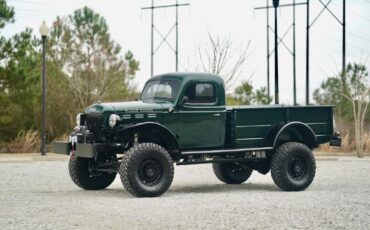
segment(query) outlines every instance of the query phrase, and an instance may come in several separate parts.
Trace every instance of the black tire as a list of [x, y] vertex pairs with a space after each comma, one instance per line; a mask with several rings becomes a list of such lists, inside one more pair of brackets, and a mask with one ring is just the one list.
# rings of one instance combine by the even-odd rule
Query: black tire
[[312, 182], [315, 176], [316, 166], [315, 160], [313, 154], [309, 148], [305, 145], [301, 143], [295, 142], [288, 142], [278, 147], [274, 153], [271, 160], [271, 173], [273, 180], [277, 186], [281, 189], [285, 191], [300, 191], [306, 189]]
[[165, 149], [158, 145], [153, 143], [141, 143], [129, 149], [123, 157], [118, 170], [120, 174], [121, 182], [128, 192], [137, 197], [154, 197], [162, 195], [171, 185], [174, 175], [174, 169], [173, 162], [169, 153]]
[[78, 186], [83, 189], [88, 190], [99, 190], [104, 189], [110, 185], [114, 180], [118, 172], [95, 172], [91, 170], [93, 166], [97, 164], [97, 163], [101, 163], [109, 161], [115, 164], [119, 164], [117, 158], [115, 154], [99, 154], [96, 162], [94, 159], [78, 157], [72, 154], [71, 155], [68, 168], [70, 176], [73, 182]]
[[234, 163], [214, 163], [212, 164], [214, 173], [219, 180], [227, 184], [240, 184], [246, 181], [251, 175], [253, 171], [253, 169], [242, 163], [238, 163], [236, 162]]

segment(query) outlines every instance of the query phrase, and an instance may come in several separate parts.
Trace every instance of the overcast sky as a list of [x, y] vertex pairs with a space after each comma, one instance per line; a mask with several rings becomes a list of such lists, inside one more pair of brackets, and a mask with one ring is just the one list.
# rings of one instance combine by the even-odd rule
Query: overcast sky
[[[253, 72], [252, 83], [257, 88], [266, 85], [266, 14], [264, 10], [255, 11], [254, 7], [267, 5], [265, 0], [179, 0], [179, 3], [190, 3], [190, 7], [182, 7], [179, 11], [179, 43], [180, 71], [188, 70], [194, 68], [198, 60], [197, 48], [206, 42], [208, 32], [220, 36], [228, 36], [233, 40], [235, 47], [246, 47], [250, 40], [250, 55], [239, 81], [249, 79]], [[87, 6], [95, 10], [107, 20], [113, 39], [122, 46], [124, 52], [129, 49], [140, 62], [140, 70], [134, 83], [141, 89], [146, 80], [150, 77], [150, 10], [142, 11], [141, 8], [151, 4], [151, 0], [65, 0], [61, 1], [51, 0], [8, 0], [8, 4], [15, 7], [16, 15], [16, 22], [6, 27], [2, 32], [6, 37], [30, 27], [37, 33], [43, 19], [50, 26], [57, 16], [65, 16], [72, 13], [76, 9]], [[330, 13], [325, 11], [313, 25], [310, 31], [311, 37], [310, 48], [310, 94], [327, 77], [335, 75], [341, 67], [342, 59], [342, 27]], [[352, 0], [347, 2], [347, 61], [364, 62], [369, 68], [370, 42], [370, 0]], [[305, 41], [306, 10], [305, 6], [297, 6], [296, 28], [297, 32], [296, 40], [297, 58], [297, 94], [299, 103], [305, 103]], [[292, 56], [284, 46], [279, 46], [279, 53], [280, 99], [282, 103], [291, 104], [293, 100]], [[155, 74], [175, 71], [175, 57], [170, 48], [164, 44], [155, 55]], [[155, 10], [155, 25], [162, 34], [166, 34], [175, 22], [175, 9], [168, 8]], [[278, 13], [279, 27], [279, 35], [282, 36], [292, 23], [292, 8], [286, 7], [280, 9]], [[329, 7], [338, 18], [342, 19], [342, 0], [333, 0]], [[311, 0], [311, 9], [310, 13], [311, 23], [323, 7], [318, 0]], [[285, 43], [291, 50], [292, 40], [292, 29], [285, 37]], [[173, 4], [176, 0], [156, 0], [154, 5]], [[273, 77], [274, 61], [271, 57], [271, 93], [274, 88]], [[174, 48], [175, 44], [175, 32], [168, 37], [169, 42]], [[156, 32], [155, 37], [155, 46], [161, 42], [160, 36]], [[270, 11], [270, 23], [273, 27], [273, 12]], [[273, 34], [270, 33], [270, 45], [273, 49]], [[280, 0], [281, 4], [290, 3], [294, 0]], [[300, 3], [305, 0], [295, 0]]]

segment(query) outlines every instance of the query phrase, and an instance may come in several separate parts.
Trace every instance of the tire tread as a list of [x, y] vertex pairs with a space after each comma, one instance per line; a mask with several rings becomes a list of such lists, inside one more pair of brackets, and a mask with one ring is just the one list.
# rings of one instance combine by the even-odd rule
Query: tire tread
[[[120, 175], [121, 181], [126, 190], [133, 195], [139, 197], [153, 197], [162, 195], [170, 186], [172, 182], [174, 175], [174, 170], [173, 163], [172, 159], [170, 155], [165, 149], [158, 145], [154, 143], [141, 143], [134, 146], [125, 153], [119, 166], [118, 171]], [[155, 150], [161, 153], [166, 159], [169, 164], [169, 179], [163, 187], [159, 190], [155, 192], [151, 192], [143, 190], [137, 183], [131, 183], [134, 179], [134, 174], [129, 172], [134, 172], [135, 169], [133, 164], [129, 162], [135, 162], [140, 156], [142, 154], [146, 151], [151, 151]]]
[[[300, 191], [306, 189], [312, 182], [314, 178], [316, 170], [316, 166], [314, 157], [310, 149], [305, 145], [301, 143], [297, 142], [288, 142], [278, 147], [274, 154], [272, 155], [271, 164], [271, 175], [276, 185], [280, 188], [285, 191]], [[305, 151], [309, 156], [312, 163], [312, 169], [307, 170], [312, 170], [311, 174], [306, 183], [302, 186], [298, 186], [291, 181], [288, 177], [287, 174], [282, 166], [291, 153], [298, 149]]]

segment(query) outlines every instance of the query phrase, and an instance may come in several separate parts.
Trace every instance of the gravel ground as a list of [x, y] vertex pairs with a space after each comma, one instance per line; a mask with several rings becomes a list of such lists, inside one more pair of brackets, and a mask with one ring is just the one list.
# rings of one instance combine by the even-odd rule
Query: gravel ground
[[163, 229], [277, 229], [301, 228], [306, 229], [370, 229], [370, 160], [356, 161], [347, 160], [343, 161], [318, 161], [317, 175], [313, 183], [305, 192], [281, 192], [274, 184], [270, 175], [263, 176], [254, 171], [248, 182], [241, 185], [224, 185], [215, 178], [210, 165], [180, 166], [175, 168], [175, 177], [171, 187], [163, 196], [155, 198], [135, 198], [123, 189], [118, 177], [108, 189], [101, 191], [84, 191], [75, 186], [69, 178], [66, 161], [37, 161], [22, 163], [17, 162], [0, 164], [0, 229]]

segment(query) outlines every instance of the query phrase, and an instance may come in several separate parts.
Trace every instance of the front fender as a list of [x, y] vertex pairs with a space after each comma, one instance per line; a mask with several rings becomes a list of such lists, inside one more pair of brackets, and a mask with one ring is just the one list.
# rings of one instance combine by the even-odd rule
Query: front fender
[[[157, 143], [169, 151], [179, 150], [179, 145], [176, 137], [174, 133], [166, 127], [161, 124], [154, 122], [142, 122], [144, 123], [128, 124], [123, 126], [118, 129], [113, 131], [113, 135], [118, 135], [125, 132], [132, 131], [140, 133], [149, 136], [149, 133], [153, 134], [157, 138], [159, 137], [161, 143]], [[154, 141], [149, 139], [144, 141]]]

